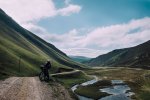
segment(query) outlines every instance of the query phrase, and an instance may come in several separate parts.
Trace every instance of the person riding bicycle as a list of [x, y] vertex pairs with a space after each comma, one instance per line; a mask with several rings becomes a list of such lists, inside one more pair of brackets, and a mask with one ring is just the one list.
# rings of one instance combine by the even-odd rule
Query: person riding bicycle
[[50, 80], [49, 75], [49, 69], [51, 68], [51, 64], [50, 61], [47, 61], [45, 65], [44, 66], [44, 73], [46, 77], [47, 75], [48, 80]]

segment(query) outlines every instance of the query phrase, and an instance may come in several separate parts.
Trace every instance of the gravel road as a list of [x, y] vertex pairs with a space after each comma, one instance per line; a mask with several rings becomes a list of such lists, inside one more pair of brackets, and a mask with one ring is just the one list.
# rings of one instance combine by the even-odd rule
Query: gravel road
[[43, 82], [42, 82], [37, 78], [39, 77], [12, 77], [0, 82], [0, 100], [72, 100], [72, 99], [69, 94], [67, 90], [61, 85], [60, 84], [55, 82], [51, 82], [50, 84]]

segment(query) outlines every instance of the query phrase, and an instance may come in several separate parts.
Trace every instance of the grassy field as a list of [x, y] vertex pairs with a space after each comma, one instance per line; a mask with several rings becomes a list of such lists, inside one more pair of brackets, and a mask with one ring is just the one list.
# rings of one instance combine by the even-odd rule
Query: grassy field
[[[131, 89], [135, 94], [135, 95], [131, 97], [136, 100], [150, 100], [150, 71], [148, 70], [140, 69], [124, 68], [98, 68], [100, 69], [96, 69], [86, 70], [85, 72], [90, 75], [96, 75], [99, 79], [108, 80], [108, 81], [111, 80], [122, 80], [131, 87]], [[98, 98], [100, 96], [106, 95], [108, 94], [103, 94], [99, 92], [96, 91], [99, 91], [95, 88], [98, 87], [95, 85], [97, 84], [86, 87], [78, 88], [76, 91], [77, 93], [88, 97], [89, 96], [93, 96], [93, 98]], [[101, 84], [97, 85], [100, 86], [104, 86]], [[106, 82], [105, 80], [104, 83]], [[91, 92], [86, 92], [89, 91]]]
[[91, 77], [87, 76], [88, 75], [83, 72], [84, 71], [77, 70], [70, 72], [65, 72], [61, 74], [52, 74], [52, 77], [56, 78], [59, 82], [63, 84], [66, 88], [70, 88], [75, 85], [78, 84], [80, 84], [81, 83], [89, 80], [92, 79]]

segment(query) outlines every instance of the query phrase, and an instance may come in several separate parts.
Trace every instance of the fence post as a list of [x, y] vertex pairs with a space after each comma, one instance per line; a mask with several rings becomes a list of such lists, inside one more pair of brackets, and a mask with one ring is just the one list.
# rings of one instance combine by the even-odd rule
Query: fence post
[[19, 58], [19, 74], [21, 71], [21, 55]]

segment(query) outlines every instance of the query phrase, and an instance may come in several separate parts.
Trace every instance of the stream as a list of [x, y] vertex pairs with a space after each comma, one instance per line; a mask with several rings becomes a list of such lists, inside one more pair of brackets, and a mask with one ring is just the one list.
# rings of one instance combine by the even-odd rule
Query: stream
[[[104, 92], [110, 94], [109, 96], [106, 96], [99, 99], [100, 100], [131, 100], [130, 96], [131, 97], [133, 94], [134, 96], [134, 93], [129, 91], [131, 91], [131, 88], [121, 80], [111, 80], [112, 86], [107, 86], [109, 87], [98, 89], [102, 92]], [[78, 87], [79, 85], [84, 86], [91, 84], [93, 84], [98, 81], [101, 81], [97, 79], [99, 78], [95, 76], [91, 76], [95, 78], [91, 80], [83, 83], [81, 84], [74, 85], [71, 89], [74, 93], [78, 96], [79, 100], [95, 100], [91, 98], [89, 98], [82, 96], [79, 95], [74, 92]]]

